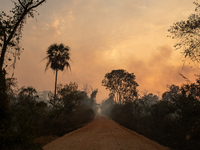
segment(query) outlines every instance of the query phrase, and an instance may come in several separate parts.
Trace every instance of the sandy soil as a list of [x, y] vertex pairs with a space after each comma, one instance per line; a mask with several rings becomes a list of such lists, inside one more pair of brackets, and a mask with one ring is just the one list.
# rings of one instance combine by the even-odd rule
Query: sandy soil
[[121, 126], [106, 116], [99, 115], [97, 116], [96, 116], [94, 120], [84, 127], [65, 135], [64, 136], [57, 139], [48, 144], [43, 147], [44, 150], [168, 150], [168, 149], [132, 131]]

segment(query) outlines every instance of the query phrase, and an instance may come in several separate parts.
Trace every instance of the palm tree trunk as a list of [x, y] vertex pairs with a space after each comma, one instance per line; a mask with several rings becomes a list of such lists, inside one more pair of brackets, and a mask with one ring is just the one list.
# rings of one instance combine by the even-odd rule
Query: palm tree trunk
[[57, 79], [58, 69], [56, 69], [55, 84], [55, 90], [54, 97], [53, 108], [55, 108], [56, 95], [57, 83]]

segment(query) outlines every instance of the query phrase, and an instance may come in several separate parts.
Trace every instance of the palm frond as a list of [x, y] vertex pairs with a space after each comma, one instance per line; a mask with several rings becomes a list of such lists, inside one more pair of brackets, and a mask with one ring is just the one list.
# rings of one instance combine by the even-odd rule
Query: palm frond
[[70, 47], [66, 46], [65, 45], [61, 43], [62, 44], [56, 45], [58, 44], [53, 44], [48, 47], [47, 52], [47, 57], [43, 58], [48, 60], [46, 65], [45, 72], [49, 67], [54, 70], [56, 70], [57, 69], [62, 71], [66, 68], [67, 69], [69, 68], [71, 72], [71, 68], [69, 62], [71, 59], [70, 60], [70, 55], [69, 50], [70, 52]]
[[49, 60], [46, 64], [45, 71], [46, 72], [49, 67], [49, 66], [51, 62]]

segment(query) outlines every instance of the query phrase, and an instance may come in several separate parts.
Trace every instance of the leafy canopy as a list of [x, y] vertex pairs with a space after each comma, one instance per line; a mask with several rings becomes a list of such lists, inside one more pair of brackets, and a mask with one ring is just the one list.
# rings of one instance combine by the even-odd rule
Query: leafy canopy
[[47, 51], [47, 55], [46, 59], [48, 59], [48, 61], [46, 65], [46, 69], [45, 69], [46, 71], [49, 67], [54, 70], [58, 70], [56, 69], [63, 71], [65, 67], [68, 68], [68, 67], [70, 68], [69, 60], [70, 60], [69, 52], [70, 48], [61, 43], [61, 44], [57, 45], [59, 44], [54, 44], [50, 45]]
[[122, 69], [117, 69], [119, 70], [113, 70], [109, 73], [107, 73], [102, 81], [102, 85], [106, 87], [106, 89], [108, 89], [115, 97], [116, 99], [120, 104], [124, 99], [129, 100], [127, 99], [131, 100], [138, 95], [137, 94], [136, 88], [138, 85], [138, 83], [134, 80], [136, 79], [134, 73], [129, 73], [126, 71]]
[[198, 65], [200, 61], [200, 21], [199, 10], [200, 6], [197, 1], [193, 3], [196, 5], [195, 14], [191, 14], [186, 21], [182, 20], [175, 23], [168, 29], [168, 32], [172, 35], [168, 37], [170, 37], [173, 39], [177, 39], [178, 41], [174, 46], [176, 50], [181, 50], [181, 52], [183, 55], [185, 60], [188, 59], [192, 61], [195, 65]]

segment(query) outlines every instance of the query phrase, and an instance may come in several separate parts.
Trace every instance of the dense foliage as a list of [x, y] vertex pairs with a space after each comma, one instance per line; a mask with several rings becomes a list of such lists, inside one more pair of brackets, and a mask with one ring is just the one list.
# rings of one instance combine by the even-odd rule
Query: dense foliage
[[191, 83], [183, 84], [181, 87], [173, 85], [170, 86], [168, 91], [164, 92], [161, 99], [159, 97], [150, 93], [151, 94], [145, 94], [132, 101], [128, 99], [124, 99], [122, 104], [118, 103], [111, 103], [110, 99], [103, 101], [102, 105], [102, 113], [108, 115], [113, 119], [122, 125], [139, 133], [153, 140], [158, 142], [163, 145], [174, 149], [181, 150], [198, 150], [200, 146], [200, 83], [200, 79], [199, 76], [195, 83]]
[[123, 103], [124, 98], [125, 99], [132, 99], [137, 96], [137, 91], [136, 89], [138, 85], [136, 81], [135, 82], [135, 77], [134, 73], [128, 73], [126, 70], [120, 69], [117, 70], [113, 70], [109, 73], [107, 73], [102, 81], [102, 85], [106, 87], [114, 97], [116, 102]]
[[[38, 101], [39, 96], [35, 88], [31, 87], [23, 87], [18, 90], [6, 90], [9, 96], [10, 104], [10, 123], [7, 130], [4, 134], [0, 134], [0, 149], [34, 149], [40, 149], [40, 145], [36, 145], [32, 142], [34, 138], [50, 135], [61, 136], [75, 129], [92, 120], [94, 116], [94, 112], [92, 108], [95, 108], [96, 104], [95, 98], [88, 97], [87, 93], [83, 91], [79, 91], [77, 83], [70, 83], [63, 86], [61, 83], [58, 87], [58, 93], [56, 96], [56, 107], [53, 107], [52, 98], [55, 98], [51, 91], [49, 94], [49, 98], [48, 103], [42, 101]], [[92, 105], [85, 105], [90, 102], [92, 102]], [[93, 91], [93, 95], [96, 94], [98, 93]]]
[[34, 17], [35, 11], [36, 13], [36, 8], [41, 5], [46, 1], [44, 0], [19, 0], [15, 1], [11, 0], [14, 4], [14, 6], [7, 15], [4, 11], [0, 12], [0, 134], [6, 134], [4, 133], [8, 131], [8, 126], [10, 123], [10, 114], [9, 101], [7, 93], [6, 76], [6, 72], [5, 68], [10, 64], [7, 62], [12, 62], [12, 65], [14, 69], [17, 58], [19, 58], [21, 51], [20, 40], [21, 40], [23, 28], [27, 18], [30, 17]]

